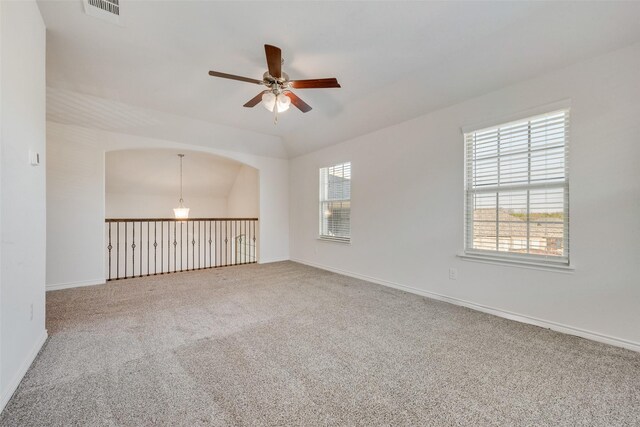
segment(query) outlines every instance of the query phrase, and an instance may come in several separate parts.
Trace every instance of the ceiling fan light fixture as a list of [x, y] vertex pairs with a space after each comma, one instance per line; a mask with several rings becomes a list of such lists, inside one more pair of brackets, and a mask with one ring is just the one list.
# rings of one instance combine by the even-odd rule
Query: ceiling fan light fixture
[[262, 104], [268, 111], [273, 112], [276, 107], [278, 113], [286, 111], [289, 109], [291, 102], [290, 98], [285, 95], [281, 93], [276, 95], [272, 92], [267, 92], [262, 95]]
[[262, 95], [262, 105], [268, 110], [272, 112], [274, 108], [276, 101], [276, 95], [275, 95], [271, 92], [267, 92]]
[[279, 112], [287, 111], [289, 109], [291, 102], [290, 98], [288, 97], [284, 94], [279, 94], [277, 97], [276, 101], [278, 109], [278, 113]]

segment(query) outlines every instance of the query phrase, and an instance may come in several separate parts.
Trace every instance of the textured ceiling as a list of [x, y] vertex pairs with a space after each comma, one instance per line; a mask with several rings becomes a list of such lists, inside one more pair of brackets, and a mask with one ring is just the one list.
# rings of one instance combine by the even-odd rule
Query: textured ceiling
[[[145, 133], [167, 131], [159, 114], [168, 114], [282, 138], [284, 155], [294, 156], [327, 146], [541, 74], [602, 53], [640, 41], [640, 2], [273, 2], [121, 1], [124, 26], [116, 26], [84, 14], [81, 0], [60, 2], [43, 0], [39, 3], [47, 28], [47, 80], [51, 90], [49, 104], [58, 104], [51, 120], [86, 125], [94, 122], [72, 107], [62, 108], [70, 92], [88, 95], [99, 111], [103, 101], [107, 110], [121, 104], [121, 113], [109, 124], [118, 131]], [[259, 106], [249, 110], [241, 106], [261, 89], [251, 84], [208, 77], [208, 69], [259, 78], [265, 70], [263, 43], [275, 44], [283, 49], [284, 70], [293, 78], [338, 77], [343, 89], [297, 90], [298, 94], [315, 109], [305, 115], [294, 109], [283, 114], [275, 127], [271, 114]], [[275, 146], [266, 152], [281, 150]]]

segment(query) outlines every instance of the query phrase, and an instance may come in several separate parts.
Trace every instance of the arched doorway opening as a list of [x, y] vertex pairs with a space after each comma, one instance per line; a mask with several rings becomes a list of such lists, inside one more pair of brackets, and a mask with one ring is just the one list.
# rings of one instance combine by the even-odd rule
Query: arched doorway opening
[[[133, 149], [107, 152], [105, 156], [105, 207], [106, 279], [110, 280], [251, 263], [257, 262], [259, 201], [259, 170], [235, 160], [203, 152], [174, 149]], [[177, 208], [180, 195], [180, 170], [178, 154], [183, 154], [183, 202], [190, 210], [188, 219], [178, 219], [173, 216], [173, 208]]]

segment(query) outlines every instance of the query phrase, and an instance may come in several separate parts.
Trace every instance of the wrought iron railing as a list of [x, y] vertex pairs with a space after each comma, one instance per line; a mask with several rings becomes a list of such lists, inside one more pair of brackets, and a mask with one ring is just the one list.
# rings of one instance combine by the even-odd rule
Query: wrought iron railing
[[128, 278], [245, 264], [256, 263], [257, 228], [258, 218], [198, 218], [181, 220], [164, 218], [144, 219], [129, 219], [105, 219], [106, 234], [107, 280], [116, 280]]

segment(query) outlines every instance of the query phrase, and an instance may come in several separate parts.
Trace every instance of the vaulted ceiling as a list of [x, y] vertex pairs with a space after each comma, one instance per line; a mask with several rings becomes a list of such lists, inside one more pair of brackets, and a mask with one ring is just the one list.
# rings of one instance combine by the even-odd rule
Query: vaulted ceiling
[[[47, 27], [47, 79], [53, 120], [86, 125], [87, 118], [65, 105], [64, 97], [74, 96], [109, 104], [112, 111], [130, 108], [140, 112], [110, 123], [114, 130], [158, 133], [166, 114], [281, 138], [287, 155], [294, 156], [382, 128], [626, 45], [640, 41], [640, 2], [274, 2], [120, 1], [124, 26], [111, 24], [84, 14], [81, 0], [61, 1], [40, 0], [39, 4]], [[314, 108], [307, 115], [293, 109], [281, 115], [278, 125], [274, 125], [272, 115], [259, 106], [249, 110], [241, 106], [261, 89], [256, 85], [208, 77], [209, 69], [260, 79], [266, 68], [263, 46], [266, 42], [283, 48], [284, 70], [294, 79], [338, 77], [343, 89], [297, 90], [298, 94]]]

